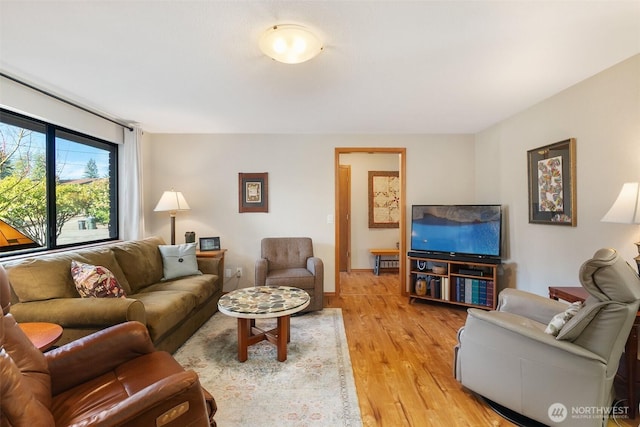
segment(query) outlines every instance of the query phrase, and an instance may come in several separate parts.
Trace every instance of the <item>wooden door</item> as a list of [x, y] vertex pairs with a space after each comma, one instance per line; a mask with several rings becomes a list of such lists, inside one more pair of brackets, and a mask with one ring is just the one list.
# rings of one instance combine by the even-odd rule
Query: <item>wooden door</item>
[[339, 242], [338, 247], [340, 251], [339, 256], [339, 271], [343, 271], [350, 272], [350, 243], [351, 225], [350, 216], [351, 182], [350, 165], [339, 165]]

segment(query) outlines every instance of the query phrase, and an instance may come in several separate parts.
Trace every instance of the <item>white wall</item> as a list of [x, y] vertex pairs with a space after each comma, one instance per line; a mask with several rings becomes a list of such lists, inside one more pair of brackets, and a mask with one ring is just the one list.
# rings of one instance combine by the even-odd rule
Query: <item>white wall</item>
[[[468, 135], [183, 135], [158, 134], [146, 136], [143, 142], [143, 157], [146, 235], [159, 234], [169, 241], [169, 219], [167, 213], [154, 213], [153, 209], [164, 190], [172, 188], [182, 191], [191, 207], [191, 211], [178, 213], [176, 224], [176, 242], [184, 242], [184, 231], [196, 231], [196, 237], [220, 236], [222, 246], [227, 249], [226, 266], [230, 268], [243, 267], [244, 275], [240, 282], [241, 287], [253, 284], [254, 264], [260, 253], [260, 241], [263, 237], [304, 235], [313, 238], [315, 252], [325, 262], [325, 292], [333, 292], [335, 288], [335, 224], [327, 224], [327, 215], [335, 215], [335, 194], [334, 163], [336, 147], [407, 147], [407, 207], [414, 203], [428, 203], [471, 202], [474, 196], [473, 137]], [[250, 173], [269, 172], [269, 213], [238, 213], [238, 172]], [[232, 278], [224, 289], [231, 289], [237, 284]]]
[[[259, 253], [259, 241], [263, 236], [306, 235], [314, 239], [316, 253], [325, 260], [326, 292], [334, 291], [334, 224], [327, 224], [327, 215], [334, 214], [334, 147], [407, 147], [407, 214], [412, 203], [501, 203], [506, 207], [508, 257], [504, 279], [508, 285], [546, 295], [548, 285], [577, 285], [578, 267], [600, 247], [615, 247], [630, 262], [637, 253], [633, 242], [640, 240], [640, 226], [600, 223], [624, 182], [640, 180], [640, 61], [638, 55], [475, 135], [161, 135], [145, 134], [143, 140], [145, 235], [159, 234], [169, 240], [169, 220], [166, 214], [154, 213], [153, 208], [163, 191], [172, 187], [183, 191], [192, 207], [191, 211], [178, 214], [177, 241], [183, 241], [184, 231], [195, 231], [198, 236], [220, 236], [224, 247], [228, 249], [227, 265], [232, 268], [239, 266], [246, 271], [240, 286], [253, 284], [253, 264]], [[577, 228], [528, 223], [526, 151], [569, 138], [577, 138]], [[0, 79], [0, 105], [75, 129], [116, 141], [122, 137], [121, 128]], [[269, 172], [269, 214], [238, 213], [238, 172]]]
[[0, 106], [7, 109], [37, 119], [41, 120], [116, 143], [123, 143], [123, 127], [108, 121], [50, 97], [44, 95], [34, 90], [0, 76]]
[[[548, 286], [577, 286], [579, 266], [601, 247], [615, 247], [631, 264], [637, 253], [634, 243], [640, 239], [640, 226], [603, 223], [599, 221], [612, 204], [624, 182], [640, 180], [640, 54], [566, 90], [476, 135], [476, 195], [479, 202], [499, 201], [507, 207], [508, 217], [509, 258], [506, 274], [510, 287], [516, 287], [542, 295], [548, 295]], [[576, 138], [577, 198], [577, 227], [528, 224], [527, 150], [557, 142], [571, 137]]]

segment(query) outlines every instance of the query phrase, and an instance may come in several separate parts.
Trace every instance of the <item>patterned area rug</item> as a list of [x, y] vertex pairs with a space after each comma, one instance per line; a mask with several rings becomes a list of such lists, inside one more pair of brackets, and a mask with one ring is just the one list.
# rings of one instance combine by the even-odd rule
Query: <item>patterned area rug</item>
[[[362, 425], [342, 316], [341, 309], [326, 308], [321, 311], [291, 317], [291, 339], [287, 351], [287, 361], [281, 362], [276, 361], [276, 346], [264, 341], [249, 347], [249, 359], [243, 363], [237, 361], [237, 319], [218, 312], [173, 355], [187, 369], [192, 369], [198, 373], [201, 383], [215, 398], [218, 408], [215, 418], [219, 427], [232, 427], [343, 426], [356, 427]], [[259, 319], [256, 326], [266, 330], [275, 327], [275, 319]]]

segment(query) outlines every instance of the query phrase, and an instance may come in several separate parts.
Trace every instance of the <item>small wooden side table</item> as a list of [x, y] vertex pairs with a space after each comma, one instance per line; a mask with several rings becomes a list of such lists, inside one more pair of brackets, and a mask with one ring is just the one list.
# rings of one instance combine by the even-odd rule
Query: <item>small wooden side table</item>
[[39, 350], [44, 351], [48, 349], [56, 343], [63, 333], [63, 328], [59, 325], [53, 323], [39, 322], [26, 322], [24, 323], [19, 323], [18, 325], [31, 341]]
[[[633, 326], [625, 345], [625, 352], [624, 356], [625, 366], [625, 375], [618, 375], [625, 383], [627, 390], [628, 406], [629, 411], [628, 416], [632, 419], [636, 417], [638, 406], [636, 403], [636, 377], [638, 349], [638, 331], [640, 327], [640, 310], [636, 315]], [[585, 301], [589, 294], [583, 287], [549, 287], [549, 297], [556, 300], [562, 299], [571, 303], [578, 301]]]

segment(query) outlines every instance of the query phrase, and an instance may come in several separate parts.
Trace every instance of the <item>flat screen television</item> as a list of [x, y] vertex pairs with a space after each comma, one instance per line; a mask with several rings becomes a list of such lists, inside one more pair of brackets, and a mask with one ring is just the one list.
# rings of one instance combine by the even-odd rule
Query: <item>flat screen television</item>
[[501, 259], [501, 248], [502, 210], [500, 205], [412, 205], [411, 237], [411, 251], [440, 255], [476, 258], [484, 258], [497, 260]]

